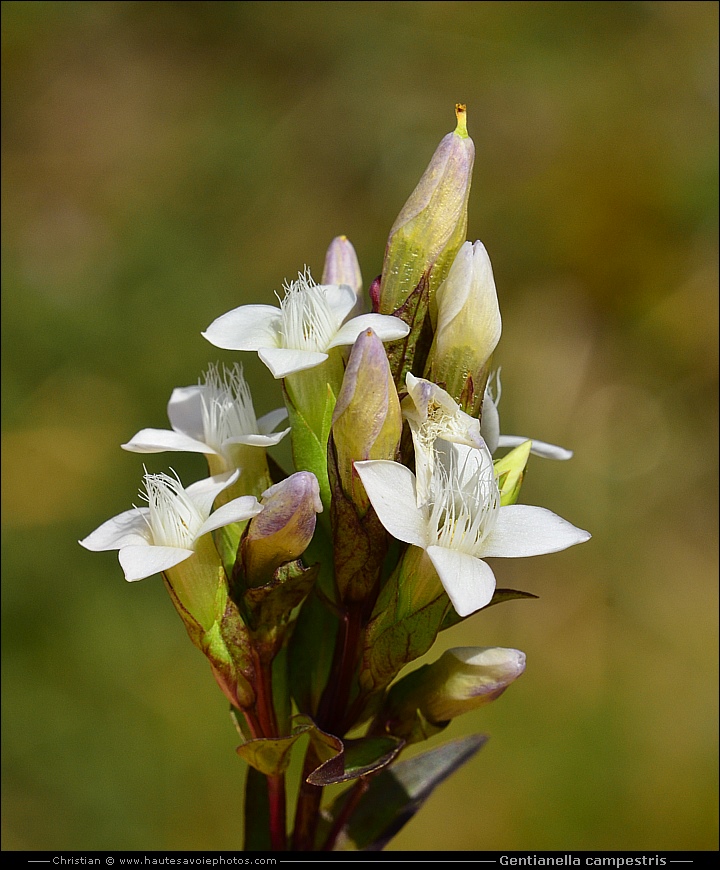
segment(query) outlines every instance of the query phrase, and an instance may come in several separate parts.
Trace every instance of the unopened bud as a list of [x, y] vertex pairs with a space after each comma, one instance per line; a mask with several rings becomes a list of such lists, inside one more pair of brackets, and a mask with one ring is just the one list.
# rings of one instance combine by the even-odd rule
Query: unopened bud
[[356, 316], [369, 310], [369, 305], [365, 301], [362, 295], [363, 282], [359, 263], [354, 247], [345, 235], [334, 237], [327, 250], [321, 282], [324, 285], [349, 285], [354, 291], [357, 298], [357, 303], [349, 316]]
[[494, 461], [494, 472], [500, 494], [500, 502], [501, 506], [516, 504], [518, 499], [533, 441], [527, 440], [507, 453], [503, 458]]
[[369, 503], [361, 482], [353, 467], [353, 462], [370, 459], [395, 459], [402, 430], [402, 419], [400, 405], [383, 343], [372, 330], [368, 329], [359, 335], [352, 349], [333, 416], [332, 430], [338, 465], [339, 480], [345, 494], [362, 510], [366, 510]]
[[270, 581], [276, 569], [285, 563], [298, 559], [305, 551], [313, 537], [316, 521], [316, 514], [322, 511], [317, 479], [311, 472], [303, 471], [294, 474], [265, 491], [261, 500], [264, 509], [254, 520], [262, 518], [262, 522], [250, 522], [246, 535], [241, 544], [243, 570], [248, 586], [260, 586]]
[[466, 235], [467, 223], [467, 208], [475, 150], [473, 142], [467, 132], [465, 106], [459, 104], [456, 108], [457, 129], [442, 139], [420, 181], [402, 209], [390, 231], [384, 260], [379, 298], [379, 312], [389, 314], [401, 307], [425, 274], [429, 277], [431, 294], [442, 281]]
[[501, 319], [491, 263], [484, 245], [477, 240], [475, 243], [465, 242], [458, 252], [447, 276], [437, 292], [437, 323], [427, 368], [429, 378], [437, 383], [441, 383], [465, 411], [476, 417], [480, 412], [489, 371], [489, 361], [501, 335]]
[[499, 697], [511, 683], [525, 671], [525, 653], [514, 649], [462, 647], [448, 650], [434, 663], [421, 667], [398, 682], [390, 691], [384, 712], [384, 716], [391, 730], [398, 735], [409, 734], [416, 728], [417, 711], [432, 725], [443, 724], [465, 713], [485, 705]]

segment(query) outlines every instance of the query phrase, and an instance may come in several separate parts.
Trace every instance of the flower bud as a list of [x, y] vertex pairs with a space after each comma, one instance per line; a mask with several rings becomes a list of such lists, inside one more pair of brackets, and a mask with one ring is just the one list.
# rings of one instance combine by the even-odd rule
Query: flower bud
[[500, 494], [500, 506], [515, 504], [518, 499], [533, 441], [527, 440], [508, 453], [503, 458], [494, 461], [494, 472]]
[[262, 522], [250, 522], [241, 546], [243, 568], [248, 586], [259, 586], [268, 583], [273, 577], [275, 570], [283, 564], [297, 559], [304, 553], [315, 532], [316, 516], [322, 509], [317, 479], [311, 472], [301, 471], [292, 475], [264, 492], [261, 501], [263, 512], [253, 519], [262, 518]]
[[458, 252], [447, 276], [437, 292], [437, 322], [428, 364], [428, 378], [443, 385], [464, 410], [474, 416], [479, 415], [489, 371], [489, 361], [501, 335], [501, 319], [492, 268], [486, 249], [480, 241], [473, 243], [465, 242]]
[[416, 728], [417, 710], [431, 725], [440, 725], [492, 701], [499, 697], [511, 683], [525, 671], [525, 654], [515, 649], [462, 647], [448, 650], [435, 662], [417, 669], [392, 687], [383, 714], [389, 728], [398, 736], [410, 735]]
[[384, 260], [379, 298], [379, 312], [389, 314], [399, 309], [420, 282], [422, 276], [429, 273], [431, 294], [442, 281], [466, 235], [467, 221], [467, 208], [475, 150], [473, 142], [467, 133], [465, 106], [456, 105], [457, 129], [442, 139], [420, 181], [398, 216], [390, 231]]
[[334, 237], [327, 250], [321, 282], [322, 285], [348, 285], [354, 290], [358, 301], [349, 316], [354, 317], [369, 309], [369, 305], [366, 305], [362, 295], [362, 276], [357, 256], [353, 245], [345, 235]]
[[359, 335], [352, 349], [333, 415], [332, 431], [337, 458], [339, 480], [345, 494], [364, 513], [369, 503], [361, 482], [353, 466], [353, 462], [369, 459], [395, 459], [402, 430], [402, 419], [400, 405], [383, 343], [372, 330], [368, 329]]

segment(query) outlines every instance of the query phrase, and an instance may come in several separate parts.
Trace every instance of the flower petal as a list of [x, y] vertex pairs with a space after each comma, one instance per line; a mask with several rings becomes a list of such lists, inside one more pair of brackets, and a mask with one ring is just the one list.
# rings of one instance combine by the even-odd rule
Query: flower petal
[[325, 284], [319, 285], [324, 291], [327, 302], [333, 313], [338, 328], [349, 315], [357, 302], [357, 296], [352, 287], [346, 284]]
[[167, 408], [168, 418], [173, 429], [202, 442], [204, 435], [203, 413], [202, 411], [203, 395], [205, 388], [199, 384], [190, 386], [175, 388], [172, 393]]
[[386, 460], [369, 460], [354, 463], [354, 467], [359, 475], [368, 496], [382, 524], [391, 535], [401, 541], [424, 548], [427, 544], [427, 521], [425, 509], [416, 505], [415, 477], [409, 469], [398, 463]]
[[495, 402], [487, 390], [483, 400], [481, 415], [480, 432], [486, 443], [491, 454], [494, 454], [499, 445], [500, 433], [500, 426], [499, 413]]
[[271, 347], [264, 347], [258, 350], [258, 354], [263, 363], [268, 367], [276, 379], [283, 378], [290, 374], [318, 366], [329, 357], [326, 353]]
[[429, 546], [427, 552], [455, 609], [460, 616], [466, 616], [485, 606], [491, 601], [496, 585], [494, 573], [488, 564], [481, 560], [465, 553], [438, 546]]
[[281, 407], [269, 412], [263, 416], [257, 419], [258, 429], [258, 433], [264, 435], [270, 435], [278, 424], [287, 418], [288, 412], [286, 407]]
[[261, 512], [263, 508], [254, 496], [242, 496], [223, 505], [213, 512], [198, 531], [196, 539], [205, 534], [226, 525], [247, 520]]
[[281, 310], [273, 306], [254, 304], [241, 306], [217, 318], [202, 335], [216, 347], [233, 350], [258, 350], [264, 347], [277, 347], [281, 318]]
[[338, 346], [354, 344], [358, 336], [367, 329], [372, 329], [382, 341], [395, 340], [405, 337], [410, 332], [410, 327], [399, 318], [389, 315], [371, 313], [355, 317], [342, 325], [329, 345], [328, 349]]
[[508, 505], [500, 508], [494, 528], [483, 543], [483, 557], [526, 557], [560, 551], [590, 539], [590, 533], [578, 528], [547, 509], [535, 506], [523, 505]]
[[127, 546], [122, 548], [119, 553], [119, 560], [125, 574], [126, 580], [130, 582], [143, 579], [171, 568], [193, 555], [195, 551], [180, 548], [146, 545], [144, 546]]
[[149, 513], [149, 508], [132, 508], [108, 520], [78, 543], [90, 551], [104, 551], [118, 549], [130, 545], [148, 545], [149, 528], [145, 518]]
[[276, 445], [291, 431], [291, 427], [280, 432], [267, 435], [253, 434], [238, 436], [230, 438], [223, 442], [223, 450], [227, 445], [238, 444], [266, 448]]
[[[573, 451], [551, 444], [533, 439], [525, 438], [521, 436], [501, 435], [498, 441], [498, 447], [515, 447], [530, 439], [532, 444], [530, 453], [545, 458], [559, 460], [567, 460], [573, 457]], [[484, 414], [485, 405], [483, 405], [483, 412]]]
[[197, 508], [201, 515], [206, 518], [210, 515], [213, 503], [219, 493], [237, 481], [240, 471], [236, 470], [204, 479], [196, 482], [187, 487], [185, 491]]
[[121, 445], [122, 448], [130, 452], [141, 453], [155, 453], [169, 451], [191, 452], [217, 455], [217, 451], [206, 444], [180, 432], [171, 430], [153, 429], [143, 429], [131, 438], [129, 442]]

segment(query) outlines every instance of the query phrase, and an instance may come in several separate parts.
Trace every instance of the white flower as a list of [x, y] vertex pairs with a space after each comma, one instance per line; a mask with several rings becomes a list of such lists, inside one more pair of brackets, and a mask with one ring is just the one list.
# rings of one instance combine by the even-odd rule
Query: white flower
[[217, 366], [210, 366], [202, 384], [174, 389], [166, 409], [173, 430], [142, 429], [128, 442], [122, 445], [123, 449], [138, 453], [153, 453], [169, 451], [195, 452], [220, 457], [226, 470], [237, 467], [231, 451], [234, 444], [266, 448], [277, 444], [291, 429], [273, 433], [274, 426], [287, 417], [287, 409], [281, 408], [270, 412], [259, 419], [256, 418], [251, 395], [240, 366], [236, 363], [231, 369], [224, 368], [222, 377]]
[[465, 413], [446, 390], [431, 382], [408, 373], [406, 377], [408, 396], [403, 400], [402, 411], [410, 426], [415, 454], [417, 499], [419, 504], [427, 500], [428, 493], [435, 463], [435, 441], [439, 438], [446, 441], [478, 448], [484, 446], [479, 420]]
[[456, 611], [463, 617], [490, 603], [496, 585], [493, 571], [484, 559], [490, 557], [526, 557], [559, 551], [590, 539], [589, 533], [575, 527], [550, 511], [539, 507], [523, 505], [501, 506], [490, 454], [488, 449], [441, 443], [432, 477], [429, 502], [418, 506], [415, 475], [402, 464], [381, 460], [356, 462], [355, 467], [381, 523], [393, 537], [426, 550]]
[[499, 369], [495, 376], [497, 387], [495, 397], [489, 380], [485, 391], [481, 414], [481, 433], [492, 455], [500, 447], [515, 447], [530, 440], [532, 445], [530, 452], [541, 457], [558, 460], [567, 460], [573, 457], [573, 452], [562, 447], [522, 436], [506, 435], [501, 435], [498, 408], [501, 392], [500, 376]]
[[231, 501], [211, 513], [212, 504], [220, 491], [233, 484], [238, 476], [238, 471], [196, 482], [185, 489], [177, 477], [173, 478], [165, 474], [144, 474], [145, 493], [140, 494], [147, 503], [147, 507], [135, 507], [108, 520], [79, 543], [87, 549], [93, 551], [119, 550], [119, 560], [128, 581], [136, 581], [170, 569], [193, 556], [196, 544], [201, 537], [216, 529], [232, 523], [245, 521], [261, 512], [262, 507], [254, 496], [242, 496]]
[[241, 306], [216, 319], [203, 334], [215, 346], [226, 349], [256, 351], [276, 379], [317, 366], [324, 362], [333, 348], [353, 344], [360, 333], [371, 327], [383, 341], [404, 338], [409, 332], [409, 326], [396, 317], [371, 313], [362, 315], [346, 321], [358, 300], [354, 291], [349, 285], [317, 285], [307, 271], [298, 275], [298, 280], [284, 286], [285, 296], [280, 302], [280, 308], [258, 304]]

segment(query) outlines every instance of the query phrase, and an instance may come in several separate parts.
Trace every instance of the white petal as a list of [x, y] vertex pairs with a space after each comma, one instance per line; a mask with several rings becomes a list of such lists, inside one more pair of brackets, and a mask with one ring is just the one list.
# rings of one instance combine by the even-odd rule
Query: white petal
[[409, 469], [398, 463], [386, 460], [369, 460], [354, 463], [369, 498], [382, 524], [391, 535], [401, 541], [424, 548], [427, 543], [427, 520], [424, 509], [416, 506], [415, 477]]
[[500, 433], [500, 426], [499, 415], [496, 404], [487, 391], [484, 396], [482, 407], [481, 416], [480, 432], [486, 443], [491, 454], [494, 454], [499, 445]]
[[132, 508], [108, 520], [78, 543], [90, 551], [104, 551], [118, 549], [130, 545], [147, 545], [149, 529], [145, 518], [149, 513], [149, 508]]
[[257, 419], [259, 433], [265, 435], [270, 435], [278, 424], [287, 418], [288, 414], [287, 408], [281, 407], [270, 412]]
[[552, 512], [541, 507], [525, 505], [508, 505], [500, 508], [494, 528], [482, 544], [483, 557], [526, 557], [560, 551], [572, 546], [589, 540], [591, 536], [588, 532], [578, 528]]
[[559, 460], [567, 460], [573, 457], [573, 452], [562, 447], [533, 439], [525, 438], [521, 436], [504, 435], [499, 437], [498, 447], [514, 447], [528, 440], [532, 441], [531, 453], [544, 458]]
[[170, 430], [154, 429], [144, 429], [139, 432], [128, 442], [120, 446], [127, 451], [138, 453], [155, 453], [169, 451], [193, 452], [207, 454], [214, 454], [218, 453], [213, 448], [182, 433]]
[[354, 307], [357, 301], [357, 296], [354, 290], [348, 285], [343, 284], [339, 285], [325, 284], [326, 285], [318, 285], [323, 288], [325, 293], [325, 297], [336, 321], [338, 328], [348, 316]]
[[223, 505], [214, 511], [198, 531], [196, 539], [205, 534], [226, 525], [247, 520], [261, 512], [263, 508], [254, 496], [242, 496]]
[[202, 442], [204, 434], [202, 399], [205, 388], [199, 384], [186, 387], [175, 388], [168, 403], [167, 412], [170, 423], [173, 429]]
[[253, 434], [238, 436], [228, 439], [223, 442], [223, 450], [227, 445], [238, 444], [266, 448], [278, 444], [292, 429], [288, 428], [280, 432], [267, 435]]
[[202, 516], [206, 518], [210, 515], [213, 503], [218, 494], [235, 482], [239, 476], [239, 470], [226, 473], [203, 479], [192, 484], [186, 488], [186, 492]]
[[127, 581], [133, 581], [140, 580], [173, 567], [193, 555], [195, 551], [179, 548], [148, 545], [144, 546], [127, 546], [122, 548], [119, 553], [119, 560]]
[[327, 353], [270, 347], [264, 347], [259, 350], [258, 354], [263, 363], [267, 366], [276, 379], [283, 378], [290, 374], [318, 366], [328, 358]]
[[410, 327], [399, 318], [388, 315], [371, 313], [358, 316], [350, 320], [340, 328], [331, 342], [328, 349], [333, 347], [353, 344], [361, 333], [367, 329], [372, 329], [379, 338], [383, 341], [399, 339], [404, 337], [410, 332]]
[[266, 305], [245, 305], [232, 310], [216, 319], [202, 335], [216, 347], [233, 350], [258, 350], [264, 347], [277, 347], [281, 317], [280, 309]]
[[496, 585], [495, 577], [492, 570], [488, 564], [468, 554], [437, 546], [430, 546], [427, 552], [455, 609], [460, 616], [466, 616], [487, 605], [492, 598]]

